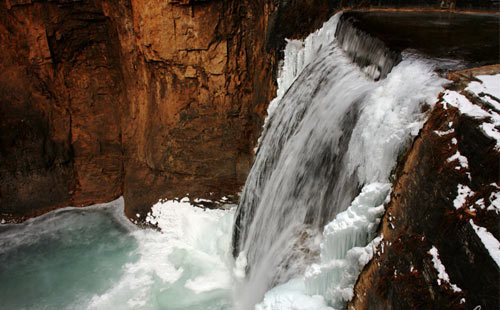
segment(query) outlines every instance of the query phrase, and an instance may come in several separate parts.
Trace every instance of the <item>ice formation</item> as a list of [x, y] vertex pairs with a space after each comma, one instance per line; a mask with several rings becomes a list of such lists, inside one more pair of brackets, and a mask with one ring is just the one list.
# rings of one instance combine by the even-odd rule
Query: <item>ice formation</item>
[[386, 183], [373, 183], [364, 187], [361, 192], [346, 211], [339, 213], [334, 220], [325, 226], [321, 246], [321, 263], [310, 265], [305, 274], [306, 293], [313, 295], [323, 295], [335, 309], [345, 308], [346, 302], [352, 299], [354, 285], [362, 269], [373, 256], [376, 248], [382, 239], [377, 237], [372, 241], [381, 215], [384, 213], [384, 201], [388, 196], [390, 184]]

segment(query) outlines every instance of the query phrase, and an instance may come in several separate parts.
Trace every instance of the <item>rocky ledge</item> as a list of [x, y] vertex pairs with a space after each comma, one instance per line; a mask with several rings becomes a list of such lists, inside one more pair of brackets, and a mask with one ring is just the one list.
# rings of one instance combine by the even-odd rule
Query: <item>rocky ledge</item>
[[500, 64], [450, 73], [448, 77], [452, 82], [441, 95], [439, 102], [430, 113], [430, 117], [411, 147], [401, 156], [395, 176], [392, 195], [379, 229], [379, 234], [383, 239], [373, 259], [364, 269], [355, 287], [355, 296], [350, 305], [350, 309], [472, 309], [479, 305], [484, 309], [499, 309], [498, 293], [500, 289], [500, 232], [499, 228], [500, 218], [500, 104], [499, 94]]

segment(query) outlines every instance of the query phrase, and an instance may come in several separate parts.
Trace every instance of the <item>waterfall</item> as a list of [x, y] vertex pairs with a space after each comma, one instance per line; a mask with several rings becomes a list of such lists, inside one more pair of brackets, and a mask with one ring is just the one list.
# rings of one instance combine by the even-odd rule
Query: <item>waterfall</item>
[[251, 309], [262, 300], [266, 291], [275, 286], [304, 275], [307, 293], [324, 295], [330, 305], [342, 304], [349, 296], [349, 287], [354, 284], [359, 267], [351, 268], [347, 264], [363, 255], [351, 249], [362, 248], [373, 239], [377, 221], [383, 210], [382, 204], [390, 189], [389, 177], [398, 155], [422, 126], [425, 116], [420, 112], [423, 105], [433, 105], [444, 81], [434, 73], [433, 65], [414, 56], [393, 54], [378, 41], [354, 29], [348, 20], [339, 20], [341, 14], [337, 14], [324, 24], [322, 28], [302, 41], [293, 40], [288, 42], [280, 74], [278, 95], [270, 105], [254, 163], [247, 180], [236, 213], [233, 234], [233, 254], [236, 258], [234, 274], [239, 282], [237, 289], [239, 308]]

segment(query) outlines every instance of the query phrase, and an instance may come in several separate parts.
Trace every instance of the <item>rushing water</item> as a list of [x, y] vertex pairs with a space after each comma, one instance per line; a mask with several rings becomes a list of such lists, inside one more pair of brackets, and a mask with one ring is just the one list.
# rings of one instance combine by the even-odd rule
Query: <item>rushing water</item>
[[[388, 53], [380, 42], [354, 30], [349, 25], [337, 28], [338, 14], [303, 42], [290, 42], [286, 50], [282, 84], [285, 89], [278, 92], [278, 97], [272, 104], [253, 166], [247, 180], [236, 215], [233, 243], [237, 266], [247, 275], [239, 284], [239, 306], [244, 309], [252, 309], [270, 288], [305, 274], [305, 291], [311, 295], [323, 295], [331, 305], [342, 307], [352, 295], [352, 287], [359, 268], [350, 268], [353, 263], [358, 264], [363, 253], [348, 254], [349, 249], [365, 246], [372, 239], [376, 221], [384, 209], [380, 206], [389, 191], [389, 176], [399, 154], [422, 125], [423, 117], [420, 111], [424, 104], [432, 105], [441, 89], [442, 80], [433, 72], [433, 66], [408, 55], [400, 59]], [[335, 32], [342, 37], [341, 44], [335, 37]], [[273, 309], [272, 301], [263, 304]], [[324, 226], [337, 217], [336, 221]], [[350, 206], [349, 210], [341, 215]]]
[[83, 209], [69, 208], [50, 213], [22, 224], [0, 226], [0, 289], [1, 307], [8, 309], [242, 309], [340, 309], [352, 296], [352, 288], [363, 266], [367, 263], [380, 239], [373, 236], [390, 189], [389, 178], [397, 157], [423, 124], [422, 106], [433, 104], [443, 82], [433, 71], [433, 65], [409, 55], [392, 55], [377, 41], [356, 31], [348, 24], [337, 29], [338, 14], [304, 41], [289, 41], [280, 75], [277, 98], [271, 103], [254, 164], [248, 178], [237, 210], [204, 210], [190, 206], [186, 200], [158, 202], [146, 220], [160, 229], [138, 229], [123, 216], [123, 200]]

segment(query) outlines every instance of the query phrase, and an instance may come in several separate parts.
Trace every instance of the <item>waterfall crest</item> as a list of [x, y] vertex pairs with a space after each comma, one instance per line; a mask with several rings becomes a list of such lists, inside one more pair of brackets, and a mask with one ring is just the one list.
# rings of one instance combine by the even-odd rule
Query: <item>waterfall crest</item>
[[[315, 262], [319, 269], [333, 259], [342, 259], [352, 247], [364, 246], [373, 238], [374, 222], [380, 216], [372, 216], [359, 237], [349, 235], [348, 230], [342, 230], [343, 236], [331, 237], [336, 230], [322, 228], [349, 207], [362, 188], [380, 182], [376, 196], [383, 200], [389, 189], [388, 178], [398, 155], [410, 139], [411, 134], [416, 134], [423, 123], [423, 116], [419, 111], [423, 104], [433, 104], [443, 82], [433, 71], [432, 65], [411, 57], [403, 57], [400, 63], [397, 57], [378, 57], [367, 61], [376, 61], [377, 73], [370, 68], [375, 67], [365, 61], [363, 69], [356, 65], [356, 54], [342, 48], [362, 48], [369, 51], [383, 49], [376, 55], [389, 55], [380, 42], [369, 38], [361, 38], [362, 34], [342, 25], [337, 14], [304, 41], [290, 41], [287, 46], [276, 99], [271, 104], [254, 163], [245, 185], [237, 211], [233, 233], [233, 253], [236, 258], [236, 273], [241, 279], [238, 294], [239, 308], [250, 309], [263, 298], [266, 291], [304, 273]], [[330, 288], [311, 282], [306, 283], [311, 294], [319, 294]], [[380, 201], [377, 197], [368, 208], [379, 207]], [[342, 33], [342, 43], [334, 36]], [[325, 295], [335, 299], [338, 294]], [[316, 274], [311, 277], [322, 278]]]

